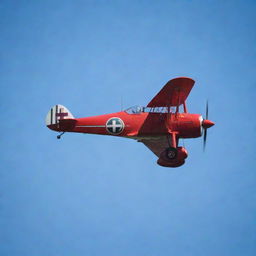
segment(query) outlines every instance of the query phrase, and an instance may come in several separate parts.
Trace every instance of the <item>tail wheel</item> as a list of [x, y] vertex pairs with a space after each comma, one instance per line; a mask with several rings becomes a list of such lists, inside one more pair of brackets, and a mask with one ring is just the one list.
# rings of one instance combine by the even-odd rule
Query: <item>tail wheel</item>
[[178, 152], [176, 148], [172, 147], [168, 147], [170, 148], [167, 148], [165, 154], [166, 152], [166, 155], [167, 159], [172, 160], [176, 159], [177, 155]]

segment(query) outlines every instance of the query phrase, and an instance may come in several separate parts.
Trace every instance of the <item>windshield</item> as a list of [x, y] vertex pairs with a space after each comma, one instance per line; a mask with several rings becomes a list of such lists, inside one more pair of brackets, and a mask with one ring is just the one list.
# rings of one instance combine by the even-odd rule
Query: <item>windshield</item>
[[126, 113], [131, 114], [140, 114], [143, 110], [144, 109], [140, 106], [134, 106], [132, 107], [131, 107], [125, 110]]

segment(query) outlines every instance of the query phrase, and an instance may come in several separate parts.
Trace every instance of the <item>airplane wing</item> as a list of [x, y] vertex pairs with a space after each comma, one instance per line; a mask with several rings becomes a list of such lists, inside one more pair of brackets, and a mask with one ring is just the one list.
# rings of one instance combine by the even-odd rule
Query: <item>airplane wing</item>
[[147, 107], [155, 107], [176, 106], [181, 105], [185, 101], [189, 94], [195, 82], [193, 79], [184, 77], [181, 77], [170, 80], [167, 83], [152, 100], [148, 103]]
[[156, 155], [159, 157], [160, 157], [160, 155], [165, 149], [169, 147], [168, 141], [166, 136], [160, 136], [162, 137], [158, 137], [147, 139], [141, 139], [140, 142], [141, 142], [147, 147]]

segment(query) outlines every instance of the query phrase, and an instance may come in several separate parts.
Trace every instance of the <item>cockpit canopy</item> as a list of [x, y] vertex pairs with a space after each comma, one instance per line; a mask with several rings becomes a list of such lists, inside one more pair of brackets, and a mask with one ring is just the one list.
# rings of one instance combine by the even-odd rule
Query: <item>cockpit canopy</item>
[[133, 106], [125, 110], [126, 113], [131, 114], [140, 114], [140, 113], [145, 111], [143, 111], [143, 107], [139, 106]]
[[[152, 108], [148, 107], [144, 107], [136, 105], [137, 106], [133, 106], [125, 110], [124, 111], [128, 114], [139, 114], [143, 112], [152, 113], [168, 113], [168, 108], [166, 107], [156, 107]], [[170, 110], [171, 113], [175, 112], [175, 108], [173, 107], [171, 107]]]

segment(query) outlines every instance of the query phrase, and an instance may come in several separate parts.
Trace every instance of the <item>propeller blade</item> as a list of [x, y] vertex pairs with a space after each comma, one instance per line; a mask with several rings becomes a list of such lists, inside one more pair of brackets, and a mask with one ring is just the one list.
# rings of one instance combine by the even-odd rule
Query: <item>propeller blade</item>
[[208, 101], [207, 99], [206, 106], [206, 118], [204, 118], [208, 120]]
[[208, 120], [209, 108], [208, 103], [208, 99], [206, 102], [206, 115], [204, 120], [203, 121], [203, 128], [204, 132], [203, 137], [203, 150], [204, 152], [206, 147], [207, 133], [207, 128], [211, 127], [212, 122]]
[[207, 136], [207, 129], [208, 128], [204, 129], [204, 133], [203, 142], [203, 150], [205, 151], [206, 144]]

